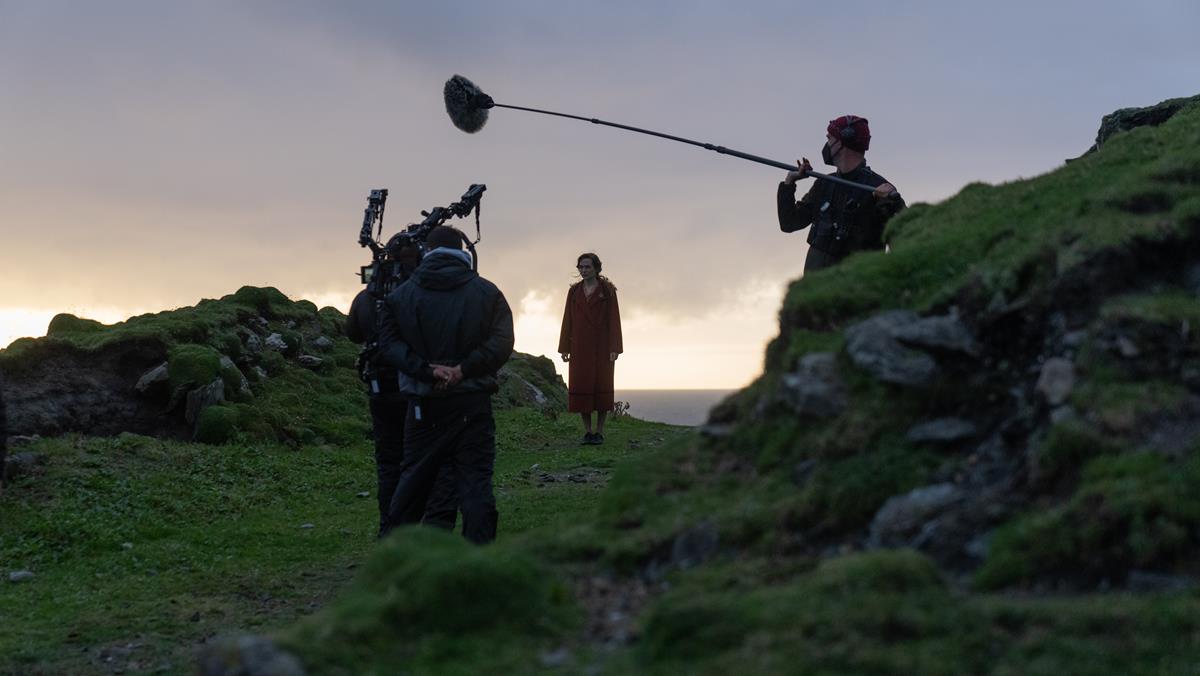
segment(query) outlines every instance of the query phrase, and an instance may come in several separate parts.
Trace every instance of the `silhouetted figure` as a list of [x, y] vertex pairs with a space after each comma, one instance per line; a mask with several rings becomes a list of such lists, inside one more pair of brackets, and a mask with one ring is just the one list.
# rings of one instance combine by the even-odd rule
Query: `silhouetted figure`
[[[569, 411], [580, 413], [585, 430], [582, 444], [602, 444], [605, 419], [614, 406], [614, 380], [615, 362], [623, 350], [620, 314], [615, 286], [601, 274], [602, 264], [596, 253], [584, 253], [577, 258], [577, 270], [582, 280], [569, 287], [558, 349], [564, 362], [568, 363]], [[596, 427], [593, 433], [592, 412], [596, 412]]]
[[462, 235], [452, 227], [438, 226], [425, 239], [430, 249], [410, 278], [387, 297], [381, 327], [380, 363], [399, 369], [400, 392], [411, 401], [405, 425], [404, 454], [399, 482], [391, 503], [387, 528], [420, 522], [440, 468], [448, 464], [453, 475], [463, 517], [463, 535], [475, 544], [495, 540], [498, 517], [492, 485], [495, 456], [495, 427], [490, 396], [498, 390], [497, 373], [511, 355], [514, 341], [512, 312], [499, 288], [472, 270], [469, 254], [462, 250]]
[[845, 115], [830, 121], [827, 130], [827, 141], [822, 151], [823, 162], [837, 168], [836, 176], [858, 183], [877, 187], [873, 193], [824, 180], [817, 180], [800, 201], [795, 201], [795, 182], [803, 178], [813, 168], [806, 157], [798, 163], [798, 171], [789, 172], [777, 190], [778, 218], [781, 230], [788, 233], [812, 226], [807, 239], [809, 249], [804, 268], [805, 272], [832, 266], [853, 252], [884, 249], [883, 232], [887, 220], [906, 205], [894, 186], [867, 166], [865, 156], [871, 137], [867, 119], [851, 115]]
[[[379, 535], [387, 531], [386, 518], [399, 478], [404, 455], [404, 431], [409, 402], [399, 391], [398, 372], [393, 368], [377, 363], [363, 373], [367, 382], [377, 471], [377, 496], [379, 511]], [[353, 300], [347, 320], [346, 335], [353, 342], [361, 344], [378, 341], [378, 324], [375, 298], [364, 288]], [[425, 524], [452, 530], [456, 524], [457, 501], [448, 466], [439, 478], [422, 520]], [[389, 256], [399, 262], [403, 277], [409, 276], [419, 261], [419, 253], [412, 247], [393, 251], [389, 250]]]

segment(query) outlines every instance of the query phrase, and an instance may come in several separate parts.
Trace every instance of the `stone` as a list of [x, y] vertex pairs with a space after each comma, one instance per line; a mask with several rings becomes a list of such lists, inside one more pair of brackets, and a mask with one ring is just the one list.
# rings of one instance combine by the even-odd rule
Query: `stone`
[[201, 412], [208, 407], [225, 401], [224, 392], [224, 381], [218, 377], [207, 385], [188, 392], [185, 414], [185, 418], [188, 424], [194, 426]]
[[1198, 584], [1197, 580], [1193, 578], [1139, 570], [1131, 570], [1126, 581], [1126, 586], [1130, 591], [1144, 593], [1167, 592], [1174, 592], [1185, 591], [1197, 588]]
[[814, 353], [806, 355], [801, 359], [795, 372], [786, 374], [781, 379], [781, 387], [777, 398], [798, 415], [822, 418], [839, 416], [847, 407], [847, 397], [845, 387], [837, 373], [835, 357], [832, 353]]
[[714, 523], [705, 521], [686, 531], [677, 536], [673, 542], [670, 560], [671, 565], [686, 570], [702, 564], [716, 553], [719, 547], [719, 534]]
[[3, 465], [0, 469], [3, 478], [10, 480], [33, 473], [34, 469], [46, 464], [46, 457], [42, 454], [31, 452], [22, 452], [9, 455], [4, 460]]
[[256, 334], [250, 333], [246, 337], [244, 343], [244, 350], [246, 354], [253, 358], [261, 354], [263, 350], [263, 342]]
[[220, 360], [220, 366], [223, 373], [236, 373], [239, 380], [237, 391], [240, 395], [251, 397], [252, 393], [249, 382], [242, 372], [228, 356], [221, 355]]
[[936, 516], [947, 508], [963, 499], [963, 492], [956, 486], [949, 483], [942, 483], [919, 488], [902, 495], [894, 496], [888, 499], [875, 515], [869, 529], [868, 545], [872, 547], [895, 547], [908, 545], [915, 537], [921, 535], [922, 528]]
[[808, 481], [818, 462], [814, 459], [808, 459], [798, 463], [793, 466], [790, 477], [793, 483], [799, 487], [803, 487]]
[[33, 572], [26, 570], [20, 570], [16, 571], [10, 572], [8, 578], [11, 583], [19, 583], [26, 582], [33, 579], [35, 576]]
[[326, 336], [322, 335], [316, 338], [312, 343], [313, 346], [319, 350], [326, 351], [330, 349], [334, 346], [334, 342]]
[[301, 355], [296, 359], [299, 364], [308, 368], [314, 368], [319, 367], [323, 362], [322, 358], [311, 355]]
[[211, 642], [201, 652], [199, 656], [198, 673], [202, 676], [305, 676], [305, 671], [300, 661], [293, 655], [283, 650], [266, 638], [249, 635], [221, 638]]
[[949, 352], [975, 357], [979, 355], [980, 348], [973, 334], [959, 318], [956, 314], [922, 318], [910, 324], [899, 326], [895, 332], [895, 338], [905, 345], [925, 350]]
[[264, 368], [257, 365], [253, 367], [254, 374], [261, 380], [266, 380], [269, 376], [268, 372]]
[[151, 369], [143, 374], [134, 386], [134, 390], [140, 394], [146, 394], [157, 387], [164, 386], [169, 381], [168, 366], [167, 361]]
[[1116, 337], [1116, 347], [1118, 352], [1123, 358], [1130, 359], [1137, 357], [1142, 353], [1137, 346], [1128, 336], [1120, 335]]
[[913, 443], [947, 444], [965, 440], [976, 436], [978, 431], [975, 425], [969, 421], [954, 417], [947, 417], [926, 422], [913, 426], [906, 434], [906, 439]]
[[1075, 371], [1073, 363], [1069, 360], [1057, 356], [1046, 360], [1042, 366], [1036, 386], [1037, 391], [1051, 407], [1056, 407], [1065, 403], [1074, 387], [1075, 381]]
[[279, 352], [283, 352], [289, 349], [289, 345], [287, 343], [279, 333], [272, 333], [264, 341], [266, 347]]
[[878, 380], [902, 386], [921, 386], [929, 383], [938, 375], [938, 368], [934, 359], [926, 353], [906, 347], [897, 340], [896, 335], [903, 327], [916, 323], [920, 318], [914, 313], [902, 309], [885, 312], [853, 325], [845, 330], [846, 350], [853, 362]]

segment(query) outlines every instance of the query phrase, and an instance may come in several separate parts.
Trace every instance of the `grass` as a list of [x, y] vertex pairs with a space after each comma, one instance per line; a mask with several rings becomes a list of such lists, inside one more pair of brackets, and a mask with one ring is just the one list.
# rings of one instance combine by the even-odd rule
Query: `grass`
[[[373, 454], [365, 438], [345, 446], [230, 443], [222, 446], [173, 442], [132, 435], [113, 438], [62, 437], [38, 442], [30, 449], [48, 458], [43, 474], [15, 483], [0, 499], [0, 573], [30, 569], [37, 577], [21, 585], [1, 583], [0, 616], [0, 673], [106, 673], [113, 664], [133, 672], [163, 669], [170, 673], [190, 673], [193, 646], [212, 635], [234, 631], [275, 631], [325, 606], [346, 588], [376, 548]], [[525, 408], [497, 412], [499, 449], [495, 476], [502, 542], [548, 525], [585, 518], [597, 501], [610, 470], [623, 459], [649, 452], [679, 434], [679, 428], [627, 419], [612, 421], [603, 446], [577, 447], [578, 420], [564, 416], [554, 421]], [[586, 472], [588, 483], [574, 483], [565, 477]], [[461, 552], [452, 541], [447, 553]], [[539, 480], [543, 472], [556, 481]]]

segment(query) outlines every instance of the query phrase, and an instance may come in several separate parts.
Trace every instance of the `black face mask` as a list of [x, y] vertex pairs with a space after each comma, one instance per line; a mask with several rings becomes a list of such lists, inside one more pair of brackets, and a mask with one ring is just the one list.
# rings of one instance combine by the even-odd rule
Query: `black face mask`
[[822, 150], [822, 159], [825, 165], [835, 166], [834, 157], [829, 142], [826, 142]]

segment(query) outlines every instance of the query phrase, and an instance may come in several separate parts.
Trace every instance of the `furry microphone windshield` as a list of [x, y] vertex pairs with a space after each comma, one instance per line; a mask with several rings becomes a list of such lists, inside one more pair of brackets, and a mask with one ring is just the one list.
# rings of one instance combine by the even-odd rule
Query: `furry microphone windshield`
[[444, 95], [446, 110], [454, 125], [461, 130], [468, 133], [474, 133], [483, 128], [488, 118], [488, 109], [494, 105], [493, 100], [467, 78], [457, 74], [445, 82]]
[[[723, 154], [794, 172], [798, 167], [720, 146], [688, 139], [663, 133], [602, 120], [546, 110], [497, 103], [465, 77], [455, 74], [444, 85], [444, 99], [447, 112], [456, 127], [468, 133], [474, 133], [483, 128], [488, 118], [488, 109], [495, 107], [524, 111], [578, 120], [653, 136], [692, 145]], [[804, 176], [837, 183], [873, 193], [875, 187], [812, 171], [806, 171]]]

